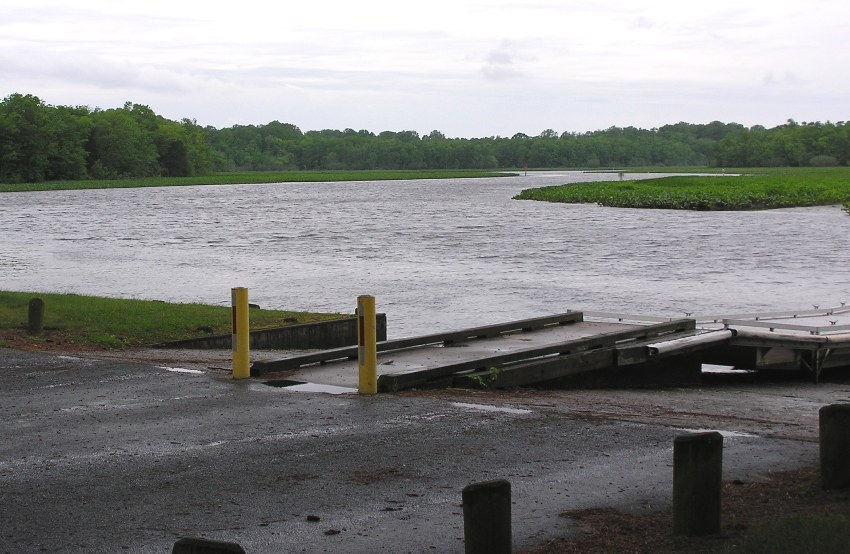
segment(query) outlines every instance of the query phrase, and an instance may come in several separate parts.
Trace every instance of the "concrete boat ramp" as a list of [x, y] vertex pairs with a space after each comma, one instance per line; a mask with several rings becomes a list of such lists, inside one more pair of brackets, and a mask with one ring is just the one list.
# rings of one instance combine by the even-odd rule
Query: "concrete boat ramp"
[[[507, 388], [525, 386], [560, 388], [595, 386], [644, 386], [699, 383], [706, 363], [753, 371], [788, 370], [803, 372], [818, 381], [824, 369], [850, 368], [850, 307], [841, 306], [833, 308], [725, 316], [687, 317], [676, 319], [577, 311], [443, 333], [378, 342], [378, 391], [389, 392], [415, 388], [468, 387]], [[356, 391], [358, 384], [357, 346], [295, 354], [276, 360], [254, 361], [250, 373], [272, 385], [331, 392]]]

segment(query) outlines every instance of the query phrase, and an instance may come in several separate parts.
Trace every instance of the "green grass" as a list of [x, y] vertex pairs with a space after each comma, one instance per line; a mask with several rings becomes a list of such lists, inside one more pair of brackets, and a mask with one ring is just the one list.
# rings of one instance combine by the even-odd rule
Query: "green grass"
[[[44, 301], [44, 327], [46, 331], [58, 331], [66, 342], [114, 348], [151, 345], [171, 340], [231, 333], [232, 313], [230, 306], [213, 306], [198, 304], [176, 304], [154, 301], [118, 299], [64, 294], [52, 294], [0, 291], [0, 329], [27, 329], [29, 300], [38, 297]], [[325, 314], [257, 309], [251, 309], [250, 314], [252, 330], [298, 323], [304, 323], [339, 318], [342, 314]]]
[[35, 183], [0, 184], [0, 192], [17, 192], [63, 190], [116, 188], [133, 188], [179, 186], [274, 183], [291, 182], [362, 181], [459, 178], [498, 177], [509, 175], [507, 173], [478, 170], [417, 170], [403, 171], [378, 170], [374, 171], [299, 171], [224, 173], [192, 177], [160, 177], [129, 179], [106, 180], [55, 181]]
[[[568, 203], [594, 203], [605, 206], [616, 207], [706, 210], [748, 210], [843, 204], [846, 210], [850, 210], [850, 168], [790, 168], [759, 169], [757, 174], [706, 176], [673, 176], [641, 181], [619, 181], [572, 184], [524, 190], [515, 198]], [[735, 172], [744, 170], [726, 170]]]

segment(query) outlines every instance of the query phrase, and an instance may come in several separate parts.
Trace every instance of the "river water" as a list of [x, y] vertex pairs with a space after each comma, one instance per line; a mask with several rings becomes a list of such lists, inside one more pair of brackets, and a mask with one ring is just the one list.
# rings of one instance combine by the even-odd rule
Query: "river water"
[[850, 300], [850, 217], [837, 206], [748, 212], [703, 212], [625, 209], [512, 200], [512, 195], [529, 186], [618, 178], [614, 175], [573, 172], [546, 172], [506, 178], [368, 182], [302, 183], [18, 193], [0, 194], [0, 288], [230, 305], [230, 287], [248, 286], [252, 302], [268, 308], [352, 313], [359, 294], [374, 294], [379, 311], [387, 313], [391, 338], [563, 312], [569, 309], [665, 316], [732, 313], [832, 306]]

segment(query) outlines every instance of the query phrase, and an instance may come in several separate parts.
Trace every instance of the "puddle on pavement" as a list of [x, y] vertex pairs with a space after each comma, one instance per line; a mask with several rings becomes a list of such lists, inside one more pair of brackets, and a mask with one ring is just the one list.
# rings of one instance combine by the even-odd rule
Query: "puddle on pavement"
[[305, 384], [305, 382], [292, 380], [280, 379], [275, 380], [265, 381], [264, 384], [269, 386], [282, 388], [283, 387], [288, 387]]
[[265, 381], [264, 384], [273, 387], [284, 388], [289, 391], [302, 392], [317, 392], [331, 394], [338, 394], [355, 393], [359, 391], [355, 388], [344, 387], [338, 386], [283, 379]]
[[528, 414], [533, 412], [527, 409], [494, 406], [468, 403], [452, 402], [451, 405], [458, 407], [491, 412], [500, 412], [512, 414]]
[[744, 432], [723, 430], [711, 429], [689, 429], [681, 428], [677, 430], [689, 433], [696, 433], [717, 432], [721, 434], [724, 438], [741, 437], [750, 438], [756, 438], [760, 436], [758, 435]]
[[197, 375], [203, 375], [204, 371], [184, 368], [161, 366], [157, 366], [161, 369], [171, 372], [188, 374]]

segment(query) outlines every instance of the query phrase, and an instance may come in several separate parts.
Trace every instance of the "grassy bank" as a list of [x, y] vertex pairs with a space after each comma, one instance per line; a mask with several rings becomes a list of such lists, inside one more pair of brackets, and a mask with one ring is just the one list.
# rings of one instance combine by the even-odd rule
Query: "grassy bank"
[[673, 176], [641, 181], [621, 181], [584, 183], [528, 189], [522, 192], [515, 198], [568, 203], [594, 203], [605, 206], [616, 207], [703, 210], [747, 210], [805, 206], [844, 204], [845, 209], [850, 209], [850, 168], [789, 168], [760, 170], [726, 170], [745, 174], [740, 176], [721, 175], [717, 176]]
[[300, 182], [357, 181], [464, 178], [499, 177], [507, 175], [506, 173], [480, 170], [447, 170], [437, 171], [429, 170], [393, 171], [301, 171], [222, 173], [204, 176], [188, 177], [160, 177], [129, 179], [107, 180], [56, 181], [36, 183], [0, 184], [0, 192], [16, 192], [62, 190], [182, 186]]
[[[117, 299], [64, 294], [50, 294], [0, 291], [0, 330], [22, 337], [27, 327], [29, 300], [38, 297], [44, 301], [44, 337], [31, 339], [36, 344], [40, 341], [61, 341], [67, 344], [97, 346], [111, 348], [152, 345], [166, 341], [231, 333], [232, 314], [230, 306], [213, 306], [198, 304], [176, 304], [154, 301]], [[338, 318], [341, 314], [325, 314], [257, 309], [251, 309], [251, 328], [258, 329]]]

